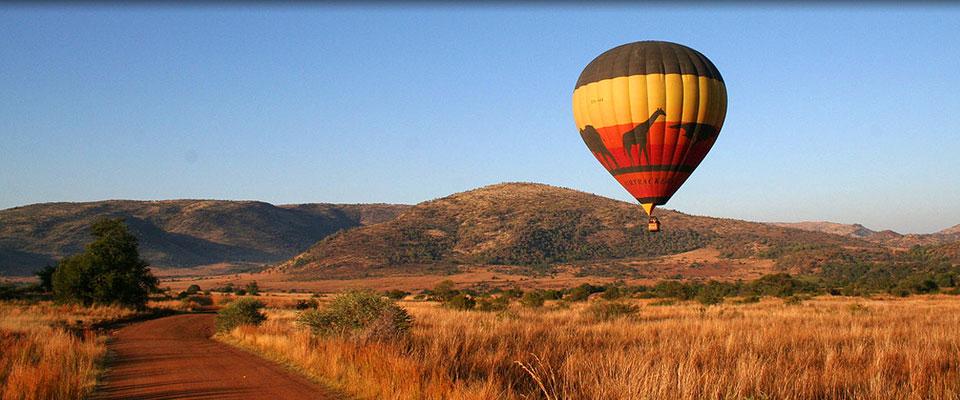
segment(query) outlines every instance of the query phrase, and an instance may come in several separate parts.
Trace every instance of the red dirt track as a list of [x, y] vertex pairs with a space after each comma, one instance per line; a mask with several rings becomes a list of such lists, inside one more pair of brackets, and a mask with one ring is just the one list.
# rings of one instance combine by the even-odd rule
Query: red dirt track
[[94, 393], [93, 399], [269, 399], [273, 400], [302, 399], [336, 399], [343, 398], [332, 391], [285, 370], [280, 366], [243, 351], [210, 339], [213, 329], [215, 314], [188, 314], [167, 317], [134, 324], [117, 330], [110, 346], [113, 355], [103, 382]]

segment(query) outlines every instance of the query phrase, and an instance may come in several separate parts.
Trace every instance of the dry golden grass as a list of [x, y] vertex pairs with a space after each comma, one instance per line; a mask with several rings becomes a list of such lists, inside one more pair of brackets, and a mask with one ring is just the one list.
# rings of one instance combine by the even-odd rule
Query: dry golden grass
[[0, 399], [81, 399], [91, 392], [95, 385], [99, 361], [106, 352], [105, 338], [89, 330], [92, 324], [132, 316], [133, 311], [117, 307], [85, 307], [70, 305], [55, 305], [48, 302], [34, 303], [0, 302]]
[[798, 305], [785, 305], [780, 299], [767, 299], [758, 304], [714, 306], [706, 309], [694, 304], [652, 306], [645, 302], [636, 317], [596, 323], [584, 313], [585, 303], [566, 308], [554, 305], [540, 310], [514, 308], [503, 314], [451, 311], [429, 303], [403, 303], [417, 320], [410, 337], [396, 342], [359, 343], [338, 339], [313, 338], [293, 324], [294, 311], [273, 310], [263, 327], [240, 327], [221, 339], [292, 366], [322, 382], [362, 398], [407, 399], [518, 399], [522, 398], [583, 399], [960, 399], [960, 302], [956, 298], [933, 296], [902, 299], [817, 298]]

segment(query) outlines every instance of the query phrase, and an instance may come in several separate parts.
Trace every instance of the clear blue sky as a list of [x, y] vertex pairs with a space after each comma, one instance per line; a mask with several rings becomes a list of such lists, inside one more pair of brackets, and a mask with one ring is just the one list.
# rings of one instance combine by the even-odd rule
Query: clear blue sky
[[574, 188], [624, 200], [632, 200], [585, 149], [572, 120], [570, 98], [579, 72], [592, 58], [615, 45], [646, 39], [675, 41], [698, 49], [714, 61], [727, 82], [730, 105], [725, 126], [712, 152], [666, 207], [696, 214], [766, 221], [830, 220], [904, 232], [932, 232], [960, 222], [960, 7], [930, 5], [921, 7], [801, 5], [642, 7], [614, 4], [594, 8], [541, 4], [491, 7], [444, 5], [354, 7], [292, 4], [270, 7], [249, 3], [236, 6], [109, 6], [97, 5], [0, 7], [0, 209], [35, 202], [182, 198], [254, 199], [277, 203], [312, 202], [417, 202], [501, 181], [533, 181]]

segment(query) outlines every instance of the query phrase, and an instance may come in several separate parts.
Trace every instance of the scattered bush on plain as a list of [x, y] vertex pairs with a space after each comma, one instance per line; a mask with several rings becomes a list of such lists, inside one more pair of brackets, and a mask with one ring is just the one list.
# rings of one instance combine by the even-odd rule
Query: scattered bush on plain
[[266, 320], [266, 316], [260, 310], [265, 307], [264, 303], [258, 300], [249, 298], [238, 298], [227, 305], [220, 310], [216, 318], [216, 328], [218, 332], [224, 332], [232, 330], [238, 326], [243, 325], [259, 325]]
[[354, 290], [337, 295], [325, 308], [317, 310], [308, 310], [301, 313], [297, 319], [298, 324], [309, 328], [313, 333], [324, 336], [335, 335], [364, 340], [381, 340], [397, 338], [408, 333], [414, 319], [405, 310], [397, 305], [391, 300], [383, 297], [379, 294], [368, 290]]

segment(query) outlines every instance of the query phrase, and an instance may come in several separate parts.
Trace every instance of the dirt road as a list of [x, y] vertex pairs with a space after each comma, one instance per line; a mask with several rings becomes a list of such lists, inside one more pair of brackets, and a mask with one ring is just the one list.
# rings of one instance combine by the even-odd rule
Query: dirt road
[[343, 397], [302, 377], [286, 371], [282, 367], [243, 351], [210, 339], [213, 332], [215, 314], [188, 314], [168, 317], [138, 323], [118, 329], [110, 346], [113, 356], [103, 383], [94, 394], [95, 399], [337, 399]]

